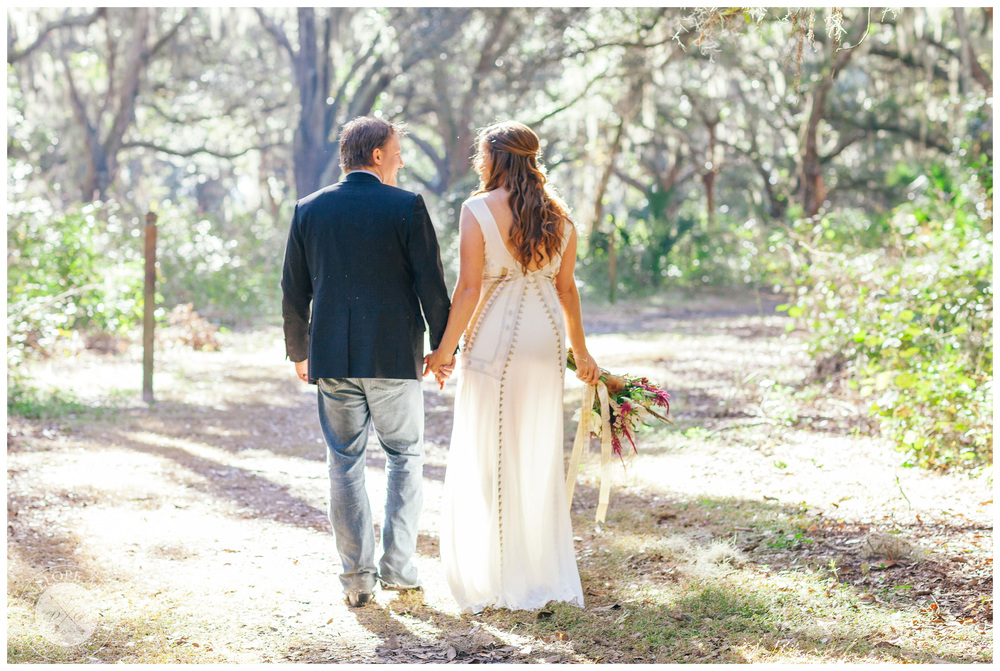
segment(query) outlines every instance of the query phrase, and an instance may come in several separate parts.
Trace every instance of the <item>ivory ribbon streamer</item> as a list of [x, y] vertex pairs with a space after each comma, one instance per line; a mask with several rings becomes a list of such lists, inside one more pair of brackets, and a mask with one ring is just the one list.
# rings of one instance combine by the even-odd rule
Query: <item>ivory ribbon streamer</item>
[[612, 455], [610, 416], [610, 405], [606, 384], [599, 381], [596, 386], [587, 386], [584, 391], [580, 418], [566, 478], [566, 484], [568, 505], [572, 505], [580, 458], [592, 432], [594, 394], [595, 390], [600, 401], [601, 417], [601, 425], [600, 429], [602, 460], [601, 481], [599, 501], [594, 521], [604, 523], [609, 502]]

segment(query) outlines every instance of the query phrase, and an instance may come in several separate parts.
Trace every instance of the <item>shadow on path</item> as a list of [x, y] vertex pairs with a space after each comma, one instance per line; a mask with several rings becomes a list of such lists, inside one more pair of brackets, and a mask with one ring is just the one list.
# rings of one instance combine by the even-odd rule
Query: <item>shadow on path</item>
[[194, 454], [182, 448], [154, 444], [120, 433], [115, 436], [115, 444], [129, 449], [170, 459], [204, 479], [188, 486], [212, 497], [230, 500], [238, 506], [242, 512], [255, 518], [272, 520], [295, 526], [312, 528], [327, 531], [329, 526], [325, 512], [290, 494], [287, 486], [279, 485], [251, 470], [223, 464]]

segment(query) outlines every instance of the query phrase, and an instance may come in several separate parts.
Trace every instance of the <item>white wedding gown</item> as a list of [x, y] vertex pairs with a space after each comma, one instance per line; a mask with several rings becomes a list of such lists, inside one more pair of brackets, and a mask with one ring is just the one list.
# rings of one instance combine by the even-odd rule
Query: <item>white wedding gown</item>
[[583, 595], [576, 563], [570, 515], [566, 500], [563, 455], [563, 395], [566, 354], [564, 320], [554, 282], [571, 230], [567, 224], [559, 254], [540, 270], [525, 273], [507, 249], [488, 207], [480, 195], [465, 202], [481, 226], [485, 242], [483, 286], [478, 307], [464, 336], [459, 357], [453, 431], [445, 480], [440, 551], [449, 587], [463, 612], [478, 612], [487, 607], [534, 610], [553, 600], [584, 606]]

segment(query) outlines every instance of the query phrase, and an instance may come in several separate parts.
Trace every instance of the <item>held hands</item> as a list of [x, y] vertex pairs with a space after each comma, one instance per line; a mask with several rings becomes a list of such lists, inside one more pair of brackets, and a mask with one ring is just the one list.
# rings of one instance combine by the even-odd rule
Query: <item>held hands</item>
[[[449, 357], [445, 364], [445, 357], [437, 351], [424, 357], [425, 368], [422, 375], [426, 376], [432, 371], [439, 384], [439, 388], [443, 389], [445, 380], [453, 373], [455, 361], [453, 355]], [[294, 363], [296, 374], [299, 379], [304, 382], [308, 382], [308, 359], [303, 361]]]
[[439, 348], [430, 354], [424, 357], [424, 367], [423, 375], [426, 376], [430, 373], [434, 373], [435, 378], [439, 385], [439, 389], [443, 389], [445, 381], [453, 373], [455, 362], [455, 358], [453, 354], [446, 354]]
[[589, 354], [586, 350], [583, 350], [575, 355], [576, 368], [576, 375], [578, 379], [588, 385], [596, 385], [600, 377], [600, 370], [595, 360]]

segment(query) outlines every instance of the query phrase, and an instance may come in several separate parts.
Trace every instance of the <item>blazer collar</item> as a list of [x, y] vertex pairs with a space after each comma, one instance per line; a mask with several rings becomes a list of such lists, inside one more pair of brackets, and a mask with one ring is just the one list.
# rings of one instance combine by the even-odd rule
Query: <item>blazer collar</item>
[[345, 181], [350, 181], [354, 182], [359, 181], [372, 181], [382, 184], [381, 180], [375, 175], [369, 172], [355, 170], [346, 174]]

